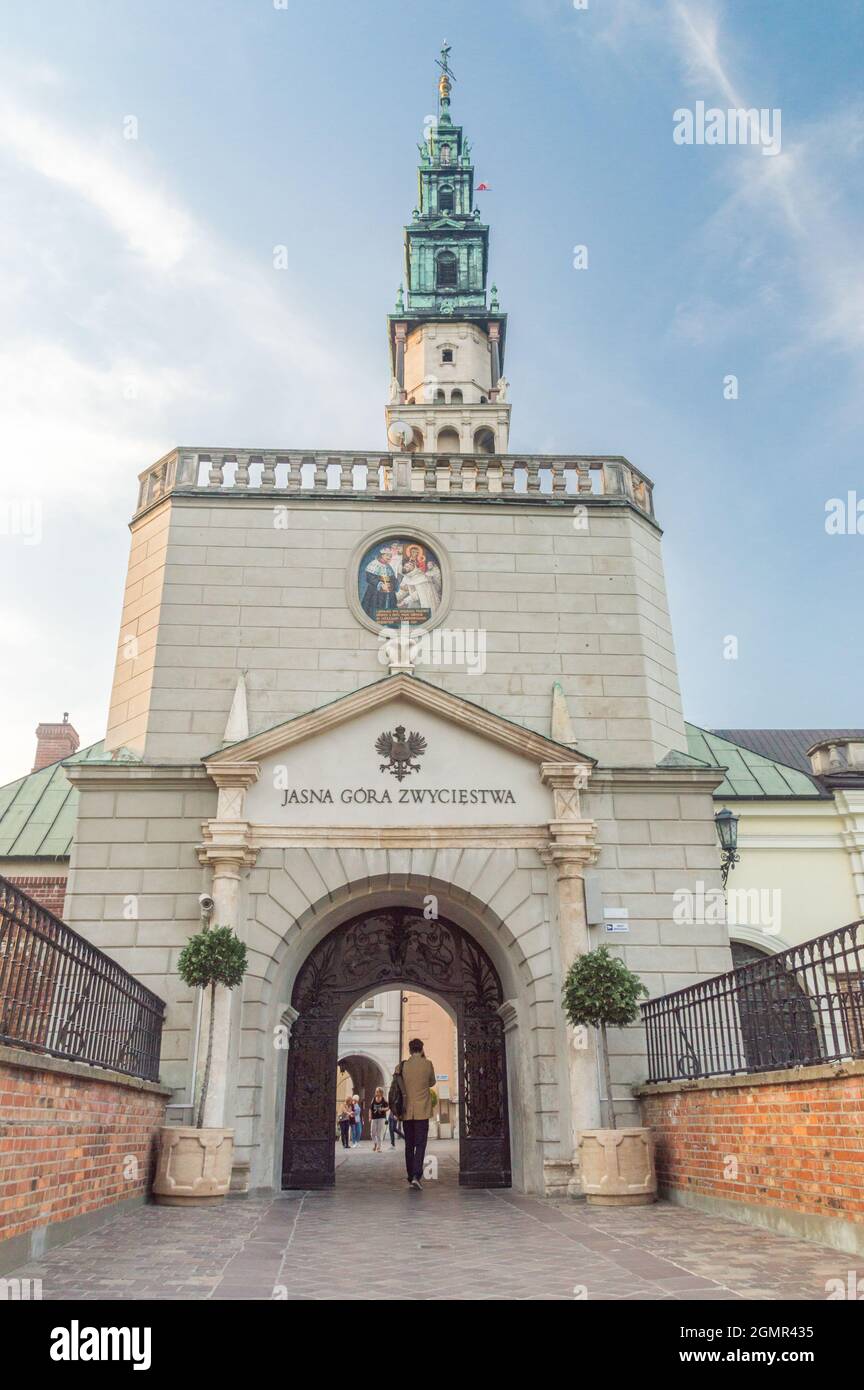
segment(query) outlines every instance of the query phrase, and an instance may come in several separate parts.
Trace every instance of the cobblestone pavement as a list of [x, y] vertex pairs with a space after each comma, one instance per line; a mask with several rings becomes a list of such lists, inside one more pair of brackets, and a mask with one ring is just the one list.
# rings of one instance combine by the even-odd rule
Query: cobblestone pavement
[[227, 1201], [212, 1210], [147, 1206], [116, 1218], [14, 1272], [19, 1277], [42, 1278], [44, 1299], [173, 1299], [452, 1300], [643, 1300], [825, 1299], [827, 1279], [846, 1279], [852, 1256], [667, 1204], [625, 1209], [591, 1208], [580, 1202], [551, 1202], [514, 1193], [460, 1190], [454, 1143], [429, 1145], [439, 1175], [418, 1194], [405, 1183], [401, 1146], [376, 1155], [365, 1142], [357, 1150], [337, 1152], [337, 1186], [329, 1191]]

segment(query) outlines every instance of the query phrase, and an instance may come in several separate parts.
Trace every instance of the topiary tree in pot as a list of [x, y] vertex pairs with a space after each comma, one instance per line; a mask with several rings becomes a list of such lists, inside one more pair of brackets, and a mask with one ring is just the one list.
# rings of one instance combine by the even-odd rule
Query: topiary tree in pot
[[579, 1147], [583, 1187], [590, 1202], [607, 1205], [631, 1205], [653, 1201], [657, 1191], [650, 1131], [639, 1127], [617, 1128], [613, 1101], [607, 1029], [611, 1027], [625, 1027], [639, 1019], [639, 1000], [649, 994], [641, 980], [619, 959], [612, 956], [605, 945], [577, 957], [569, 968], [562, 989], [563, 1005], [568, 1021], [576, 1028], [589, 1026], [599, 1030], [604, 1083], [607, 1130], [582, 1131]]
[[211, 1074], [215, 1023], [217, 985], [233, 989], [241, 984], [247, 968], [247, 948], [229, 926], [206, 927], [189, 939], [178, 960], [177, 971], [184, 983], [192, 989], [210, 990], [210, 1007], [206, 1059], [195, 1126], [163, 1126], [160, 1136], [160, 1150], [154, 1194], [161, 1204], [184, 1205], [208, 1203], [225, 1195], [230, 1185], [233, 1150], [233, 1130], [204, 1127], [204, 1115]]
[[610, 1128], [616, 1128], [614, 1108], [612, 1101], [611, 1077], [607, 1037], [607, 1027], [626, 1027], [639, 1018], [639, 998], [648, 996], [648, 991], [636, 975], [627, 968], [621, 960], [611, 955], [607, 947], [601, 946], [577, 958], [567, 971], [562, 992], [565, 1012], [573, 1027], [592, 1026], [600, 1031], [607, 1120]]
[[202, 1129], [204, 1112], [210, 1077], [214, 1031], [216, 990], [217, 984], [233, 989], [241, 983], [247, 968], [246, 946], [229, 927], [216, 926], [204, 929], [189, 939], [179, 958], [177, 970], [184, 983], [191, 988], [210, 989], [210, 1008], [207, 1052], [196, 1126]]

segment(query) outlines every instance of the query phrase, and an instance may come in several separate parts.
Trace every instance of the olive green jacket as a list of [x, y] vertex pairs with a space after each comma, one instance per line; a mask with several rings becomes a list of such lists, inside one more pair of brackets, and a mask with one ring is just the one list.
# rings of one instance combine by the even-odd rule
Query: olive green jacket
[[403, 1061], [397, 1071], [401, 1071], [405, 1104], [403, 1119], [414, 1120], [429, 1120], [432, 1116], [433, 1108], [430, 1090], [435, 1085], [436, 1075], [434, 1065], [422, 1054], [416, 1052]]

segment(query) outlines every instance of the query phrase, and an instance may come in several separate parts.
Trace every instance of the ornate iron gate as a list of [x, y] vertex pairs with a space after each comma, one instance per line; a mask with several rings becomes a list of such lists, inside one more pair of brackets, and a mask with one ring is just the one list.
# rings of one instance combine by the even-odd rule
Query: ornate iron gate
[[292, 1029], [288, 1059], [283, 1160], [283, 1188], [317, 1188], [331, 1186], [335, 1182], [334, 1104], [339, 1024], [352, 1005], [361, 998], [397, 985], [427, 990], [444, 998], [455, 1011], [461, 1072], [459, 1092], [460, 1132], [460, 1184], [475, 1187], [509, 1187], [511, 1183], [505, 1052], [502, 1022], [498, 1010], [503, 1001], [500, 979], [488, 956], [465, 931], [445, 919], [430, 921], [414, 908], [394, 908], [358, 916], [335, 929], [313, 950], [298, 974], [291, 1001], [298, 1014]]

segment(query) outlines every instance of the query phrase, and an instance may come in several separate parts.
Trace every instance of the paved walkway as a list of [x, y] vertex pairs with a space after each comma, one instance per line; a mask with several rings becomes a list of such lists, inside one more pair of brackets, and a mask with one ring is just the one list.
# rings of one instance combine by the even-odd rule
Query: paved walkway
[[144, 1207], [123, 1215], [16, 1271], [16, 1275], [42, 1278], [44, 1299], [316, 1299], [643, 1300], [825, 1299], [827, 1279], [845, 1279], [854, 1257], [664, 1203], [645, 1208], [603, 1209], [576, 1202], [550, 1202], [514, 1193], [460, 1190], [454, 1143], [429, 1145], [439, 1173], [419, 1194], [406, 1185], [401, 1147], [376, 1155], [367, 1141], [354, 1151], [337, 1150], [337, 1187], [328, 1191], [226, 1201], [214, 1210]]

